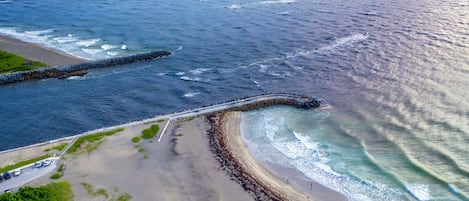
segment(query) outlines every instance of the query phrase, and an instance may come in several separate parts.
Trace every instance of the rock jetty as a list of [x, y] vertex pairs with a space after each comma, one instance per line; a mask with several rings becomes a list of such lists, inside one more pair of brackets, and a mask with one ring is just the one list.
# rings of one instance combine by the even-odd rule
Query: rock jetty
[[86, 71], [91, 69], [102, 68], [131, 63], [151, 60], [163, 57], [170, 56], [172, 52], [166, 51], [155, 51], [153, 52], [145, 53], [128, 56], [124, 57], [107, 59], [103, 60], [87, 62], [83, 63], [64, 66], [60, 66], [43, 68], [36, 69], [34, 70], [17, 72], [5, 74], [0, 75], [0, 84], [6, 84], [18, 82], [35, 79], [58, 78], [65, 78], [69, 76], [80, 75], [84, 75]]

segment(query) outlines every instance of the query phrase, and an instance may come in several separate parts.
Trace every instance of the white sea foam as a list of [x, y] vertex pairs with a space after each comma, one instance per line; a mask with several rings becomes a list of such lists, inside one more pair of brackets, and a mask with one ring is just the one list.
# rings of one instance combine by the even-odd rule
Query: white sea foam
[[0, 3], [4, 4], [13, 2], [10, 0], [0, 0]]
[[104, 51], [105, 50], [93, 48], [81, 48], [82, 51], [88, 54], [94, 55]]
[[176, 73], [175, 74], [175, 75], [180, 76], [184, 75], [186, 73], [184, 72], [178, 72]]
[[279, 15], [289, 15], [290, 13], [290, 11], [285, 11], [277, 13]]
[[276, 1], [272, 0], [270, 1], [262, 1], [258, 3], [263, 4], [271, 4], [284, 3], [288, 3], [286, 4], [290, 3], [294, 3], [298, 1], [294, 0], [274, 0]]
[[318, 51], [328, 51], [336, 49], [341, 47], [348, 46], [352, 45], [356, 43], [367, 39], [368, 37], [368, 35], [362, 34], [356, 34], [354, 35], [353, 35], [337, 39], [333, 44], [323, 47], [319, 48]]
[[89, 39], [85, 40], [81, 40], [75, 43], [78, 45], [82, 46], [89, 47], [94, 45], [102, 39]]
[[185, 94], [184, 93], [183, 97], [193, 97], [202, 93], [198, 92], [190, 92]]
[[183, 46], [179, 46], [176, 50], [177, 51], [179, 51], [183, 49]]
[[203, 73], [204, 72], [211, 70], [211, 68], [197, 68], [189, 71], [191, 72], [191, 73], [195, 75], [199, 75]]
[[184, 76], [180, 77], [181, 80], [190, 81], [198, 81], [196, 82], [201, 81], [201, 78], [197, 77], [191, 77]]
[[102, 49], [107, 51], [108, 50], [114, 49], [119, 47], [117, 46], [108, 44], [104, 44], [102, 45], [101, 46]]
[[120, 52], [114, 51], [110, 51], [106, 52], [107, 55], [112, 56], [116, 56], [120, 54]]
[[85, 79], [84, 76], [71, 76], [66, 79], [68, 80], [84, 80]]
[[432, 198], [429, 191], [429, 185], [427, 184], [408, 184], [410, 185], [406, 185], [406, 189], [414, 196], [420, 201], [427, 201], [432, 199]]
[[241, 4], [233, 4], [231, 5], [226, 7], [226, 8], [235, 10], [238, 9], [242, 8], [244, 6]]
[[52, 36], [49, 35], [45, 33], [53, 32], [53, 30], [48, 30], [50, 29], [44, 30], [28, 31], [24, 32], [12, 27], [0, 27], [0, 33], [28, 42], [45, 44], [46, 40]]
[[73, 35], [69, 34], [69, 35], [61, 37], [56, 37], [52, 39], [59, 43], [68, 43], [72, 42], [77, 41], [77, 37], [76, 39]]
[[121, 48], [122, 50], [126, 50], [127, 49], [127, 45], [123, 44], [122, 43]]
[[52, 29], [47, 29], [45, 30], [41, 30], [29, 31], [25, 31], [26, 34], [35, 35], [39, 36], [49, 34], [55, 31]]

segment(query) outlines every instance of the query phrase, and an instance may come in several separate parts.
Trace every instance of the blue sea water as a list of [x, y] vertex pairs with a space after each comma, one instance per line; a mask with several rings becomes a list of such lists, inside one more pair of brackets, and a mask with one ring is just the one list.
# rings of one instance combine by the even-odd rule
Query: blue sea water
[[61, 80], [50, 79], [0, 86], [0, 149], [3, 150], [71, 135], [89, 130], [261, 93], [274, 92], [298, 93], [325, 99], [331, 108], [320, 111], [303, 111], [287, 107], [277, 107], [243, 113], [243, 137], [255, 156], [263, 160], [298, 169], [306, 177], [344, 194], [351, 200], [469, 200], [469, 3], [465, 1], [376, 1], [314, 0], [230, 1], [192, 0], [170, 1], [115, 1], [0, 0], [0, 33], [61, 50], [87, 59], [100, 59], [162, 49], [173, 51], [173, 55], [164, 59], [90, 71], [89, 75]]

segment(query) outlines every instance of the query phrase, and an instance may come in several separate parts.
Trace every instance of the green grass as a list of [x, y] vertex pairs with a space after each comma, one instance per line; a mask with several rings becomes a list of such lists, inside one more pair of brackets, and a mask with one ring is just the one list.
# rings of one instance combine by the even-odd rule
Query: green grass
[[57, 179], [61, 178], [63, 174], [61, 172], [57, 172], [53, 174], [53, 176], [52, 174], [50, 178], [53, 179]]
[[65, 168], [65, 164], [63, 163], [58, 167], [57, 172], [62, 172]]
[[159, 125], [155, 124], [153, 125], [149, 128], [145, 129], [142, 131], [142, 135], [141, 137], [145, 139], [153, 139], [151, 138], [155, 137], [159, 130]]
[[[106, 136], [110, 136], [116, 133], [120, 132], [124, 130], [124, 128], [120, 128], [109, 131], [96, 133], [84, 136], [79, 138], [67, 151], [68, 154], [73, 153], [85, 142], [93, 142], [98, 141], [102, 139]], [[88, 150], [88, 152], [93, 150], [97, 148], [97, 146], [95, 147], [91, 147], [93, 148], [92, 150]]]
[[86, 182], [81, 182], [83, 183], [80, 183], [85, 189], [88, 195], [94, 197], [100, 196], [104, 196], [107, 199], [109, 196], [109, 194], [106, 189], [102, 188], [97, 189], [95, 190], [93, 186], [90, 184]]
[[179, 133], [175, 135], [178, 137], [181, 137], [185, 135], [183, 133]]
[[139, 151], [141, 153], [146, 151], [145, 148], [141, 147], [139, 147], [138, 149], [138, 153]]
[[72, 188], [70, 183], [66, 181], [61, 181], [59, 182], [53, 182], [48, 185], [48, 187], [52, 195], [50, 201], [72, 201], [74, 196], [73, 197], [73, 193]]
[[17, 55], [1, 50], [0, 51], [0, 74], [21, 71], [33, 70], [34, 69], [47, 66], [47, 64], [43, 63], [44, 62], [31, 61]]
[[143, 157], [143, 159], [147, 159], [149, 157], [146, 153]]
[[5, 193], [0, 195], [0, 201], [34, 201], [38, 200], [57, 201], [73, 201], [73, 193], [70, 182], [64, 181], [60, 182], [53, 182], [45, 186], [33, 187], [27, 186], [19, 188], [17, 192], [13, 193]]
[[132, 199], [132, 196], [130, 194], [126, 193], [125, 193], [121, 195], [117, 198], [117, 201], [128, 201]]
[[7, 172], [5, 171], [10, 171], [17, 168], [30, 164], [35, 163], [35, 162], [43, 160], [49, 157], [51, 157], [47, 154], [34, 158], [18, 162], [12, 165], [8, 165], [0, 168], [0, 173]]
[[53, 150], [62, 151], [65, 147], [67, 144], [68, 143], [62, 143], [59, 145], [55, 146], [51, 148], [45, 149], [46, 152]]
[[157, 120], [143, 123], [146, 124], [159, 123], [163, 122], [166, 120], [164, 119], [159, 119]]
[[136, 136], [132, 138], [131, 141], [135, 143], [138, 143], [140, 141], [141, 137], [140, 136]]

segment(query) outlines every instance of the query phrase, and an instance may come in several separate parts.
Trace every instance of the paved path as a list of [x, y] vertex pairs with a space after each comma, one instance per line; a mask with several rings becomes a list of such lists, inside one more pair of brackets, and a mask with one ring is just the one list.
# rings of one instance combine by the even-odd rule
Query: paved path
[[5, 190], [10, 189], [16, 188], [22, 186], [27, 183], [45, 175], [51, 172], [56, 170], [58, 157], [51, 157], [52, 162], [49, 166], [45, 167], [37, 168], [34, 167], [34, 164], [30, 164], [26, 166], [21, 167], [20, 169], [22, 169], [22, 174], [18, 176], [17, 177], [13, 176], [13, 171], [10, 171], [11, 179], [5, 181], [5, 180], [1, 183], [0, 184], [0, 194], [2, 194]]

